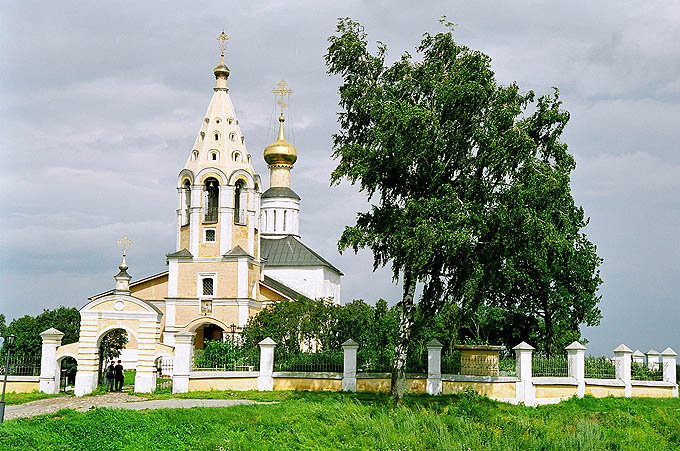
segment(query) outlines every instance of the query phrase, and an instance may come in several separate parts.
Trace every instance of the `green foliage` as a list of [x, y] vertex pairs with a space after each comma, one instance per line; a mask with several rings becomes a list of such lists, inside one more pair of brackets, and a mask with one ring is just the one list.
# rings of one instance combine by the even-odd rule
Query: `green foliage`
[[[395, 406], [387, 396], [375, 394], [312, 393], [272, 392], [268, 393], [240, 392], [241, 396], [279, 402], [267, 405], [247, 405], [224, 408], [205, 408], [140, 411], [98, 408], [83, 412], [64, 410], [51, 415], [24, 420], [10, 420], [0, 425], [0, 447], [4, 450], [46, 449], [55, 450], [148, 450], [319, 449], [361, 449], [506, 450], [511, 449], [588, 450], [617, 449], [674, 450], [680, 448], [680, 401], [676, 399], [654, 399], [594, 398], [572, 399], [557, 405], [530, 408], [494, 402], [470, 390], [456, 395], [436, 396], [406, 396], [402, 405]], [[236, 393], [205, 392], [188, 395], [211, 398], [230, 397]]]
[[259, 371], [259, 348], [256, 346], [240, 345], [228, 340], [226, 341], [207, 341], [204, 350], [195, 350], [194, 360], [193, 365], [194, 369], [211, 369], [229, 371]]
[[[4, 337], [13, 333], [16, 337], [12, 351], [13, 355], [24, 357], [40, 357], [42, 345], [40, 333], [53, 327], [64, 333], [62, 344], [69, 344], [79, 341], [80, 315], [76, 308], [67, 308], [62, 306], [54, 310], [45, 310], [35, 317], [27, 315], [14, 319], [7, 327], [4, 315], [0, 315], [0, 335]], [[4, 355], [6, 351], [6, 344], [3, 342], [0, 354]]]
[[104, 359], [104, 360], [109, 361], [120, 356], [122, 350], [128, 342], [128, 336], [126, 331], [122, 329], [113, 329], [103, 336], [100, 342], [100, 352]]
[[569, 372], [568, 367], [568, 361], [567, 356], [563, 355], [551, 356], [534, 355], [532, 361], [532, 377], [568, 377]]
[[570, 114], [561, 108], [558, 90], [538, 98], [532, 90], [523, 94], [515, 83], [505, 86], [497, 84], [489, 56], [454, 42], [452, 28], [434, 35], [426, 33], [417, 49], [418, 59], [405, 52], [393, 65], [386, 65], [387, 46], [378, 42], [376, 52], [370, 51], [364, 26], [348, 18], [340, 19], [325, 56], [329, 74], [341, 76], [339, 132], [333, 136], [334, 158], [339, 161], [330, 178], [335, 185], [344, 179], [358, 186], [372, 202], [371, 210], [358, 213], [355, 225], [346, 227], [338, 243], [339, 250], [369, 248], [374, 254], [374, 268], [390, 265], [395, 278], [404, 277], [405, 296], [400, 303], [402, 330], [397, 346], [408, 341], [413, 310], [407, 295], [416, 280], [425, 284], [420, 302], [424, 311], [436, 311], [446, 303], [457, 304], [464, 328], [478, 340], [511, 345], [527, 339], [549, 356], [580, 336], [579, 326], [599, 324], [599, 259], [595, 247], [582, 232], [588, 221], [581, 207], [576, 205], [570, 192], [570, 176], [576, 162], [560, 139]]
[[616, 368], [609, 358], [605, 357], [601, 357], [587, 356], [585, 359], [585, 378], [591, 378], [612, 379], [616, 378]]
[[658, 381], [663, 381], [663, 368], [654, 369], [650, 369], [647, 365], [639, 363], [633, 362], [631, 364], [631, 380]]

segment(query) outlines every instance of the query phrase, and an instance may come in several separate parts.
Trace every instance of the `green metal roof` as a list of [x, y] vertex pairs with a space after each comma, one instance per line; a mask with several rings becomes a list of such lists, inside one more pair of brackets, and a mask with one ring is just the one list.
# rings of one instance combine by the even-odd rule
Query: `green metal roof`
[[238, 245], [223, 255], [223, 257], [253, 257], [245, 251], [239, 246]]
[[190, 258], [194, 256], [185, 248], [181, 250], [173, 253], [166, 254], [166, 257], [171, 258]]
[[300, 197], [290, 188], [286, 187], [271, 187], [264, 192], [261, 196], [262, 199], [271, 198], [292, 198], [300, 201]]
[[270, 266], [324, 266], [334, 271], [340, 275], [344, 275], [342, 272], [318, 254], [291, 235], [278, 239], [261, 238], [261, 254], [266, 260], [265, 267]]
[[267, 287], [293, 300], [297, 300], [301, 298], [308, 299], [308, 297], [293, 289], [289, 287], [283, 283], [277, 280], [265, 275], [262, 283]]

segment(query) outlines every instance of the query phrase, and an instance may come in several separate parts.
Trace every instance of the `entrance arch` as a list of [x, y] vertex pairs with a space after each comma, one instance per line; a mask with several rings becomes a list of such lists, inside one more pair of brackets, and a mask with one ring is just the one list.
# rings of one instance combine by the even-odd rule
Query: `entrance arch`
[[99, 346], [102, 338], [113, 329], [124, 329], [137, 343], [135, 386], [135, 392], [148, 393], [154, 391], [156, 382], [156, 368], [154, 364], [154, 356], [155, 346], [160, 340], [160, 329], [162, 312], [150, 303], [120, 291], [91, 301], [80, 310], [81, 320], [81, 330], [78, 345], [78, 371], [76, 377], [75, 395], [81, 396], [92, 392], [98, 383], [97, 376], [99, 369]]

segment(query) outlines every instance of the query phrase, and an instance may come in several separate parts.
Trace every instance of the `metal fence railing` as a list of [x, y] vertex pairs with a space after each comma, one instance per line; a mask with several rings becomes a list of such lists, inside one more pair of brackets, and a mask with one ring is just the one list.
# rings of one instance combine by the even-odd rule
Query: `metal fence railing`
[[233, 350], [219, 354], [206, 352], [203, 350], [196, 350], [193, 358], [192, 367], [193, 371], [259, 371], [259, 349], [255, 348], [253, 349], [233, 348]]
[[[14, 357], [10, 356], [9, 369], [8, 376], [40, 376], [40, 371], [41, 361], [40, 357]], [[0, 374], [5, 375], [5, 366], [6, 360], [2, 358], [0, 364]]]
[[641, 381], [663, 381], [664, 368], [667, 363], [662, 366], [661, 364], [652, 365], [652, 369], [647, 365], [640, 363], [633, 362], [631, 365], [631, 379]]
[[533, 356], [532, 363], [532, 377], [568, 377], [569, 373], [569, 364], [566, 356], [558, 356], [548, 357], [539, 355], [537, 356]]
[[616, 379], [616, 365], [620, 363], [617, 359], [614, 363], [610, 358], [604, 357], [599, 357], [589, 356], [585, 358], [585, 378], [608, 379]]
[[274, 371], [297, 372], [343, 372], [344, 356], [342, 351], [331, 351], [329, 352], [302, 352], [298, 354], [294, 354], [275, 358], [274, 367]]

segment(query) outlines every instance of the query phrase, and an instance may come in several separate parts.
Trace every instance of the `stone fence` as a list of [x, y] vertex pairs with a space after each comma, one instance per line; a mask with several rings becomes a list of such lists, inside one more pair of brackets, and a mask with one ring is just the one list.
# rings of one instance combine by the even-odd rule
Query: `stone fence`
[[[532, 406], [559, 402], [575, 395], [581, 397], [587, 394], [597, 397], [613, 396], [636, 397], [678, 397], [678, 386], [676, 382], [677, 355], [670, 347], [662, 352], [656, 362], [648, 355], [649, 368], [663, 369], [661, 380], [634, 380], [632, 373], [633, 352], [623, 344], [614, 350], [614, 358], [604, 362], [611, 365], [612, 373], [609, 378], [586, 378], [585, 347], [576, 341], [566, 348], [567, 353], [565, 375], [560, 377], [535, 377], [532, 370], [534, 348], [523, 342], [513, 348], [515, 355], [515, 376], [492, 375], [446, 374], [442, 373], [441, 344], [434, 339], [427, 346], [427, 374], [407, 374], [407, 386], [410, 393], [448, 394], [470, 389], [498, 400]], [[209, 390], [321, 390], [363, 392], [389, 392], [391, 385], [391, 375], [387, 373], [357, 373], [357, 352], [359, 345], [351, 339], [343, 344], [344, 356], [342, 372], [274, 372], [274, 350], [276, 343], [269, 337], [260, 343], [260, 371], [192, 371], [193, 333], [177, 334], [173, 379], [173, 393]]]

